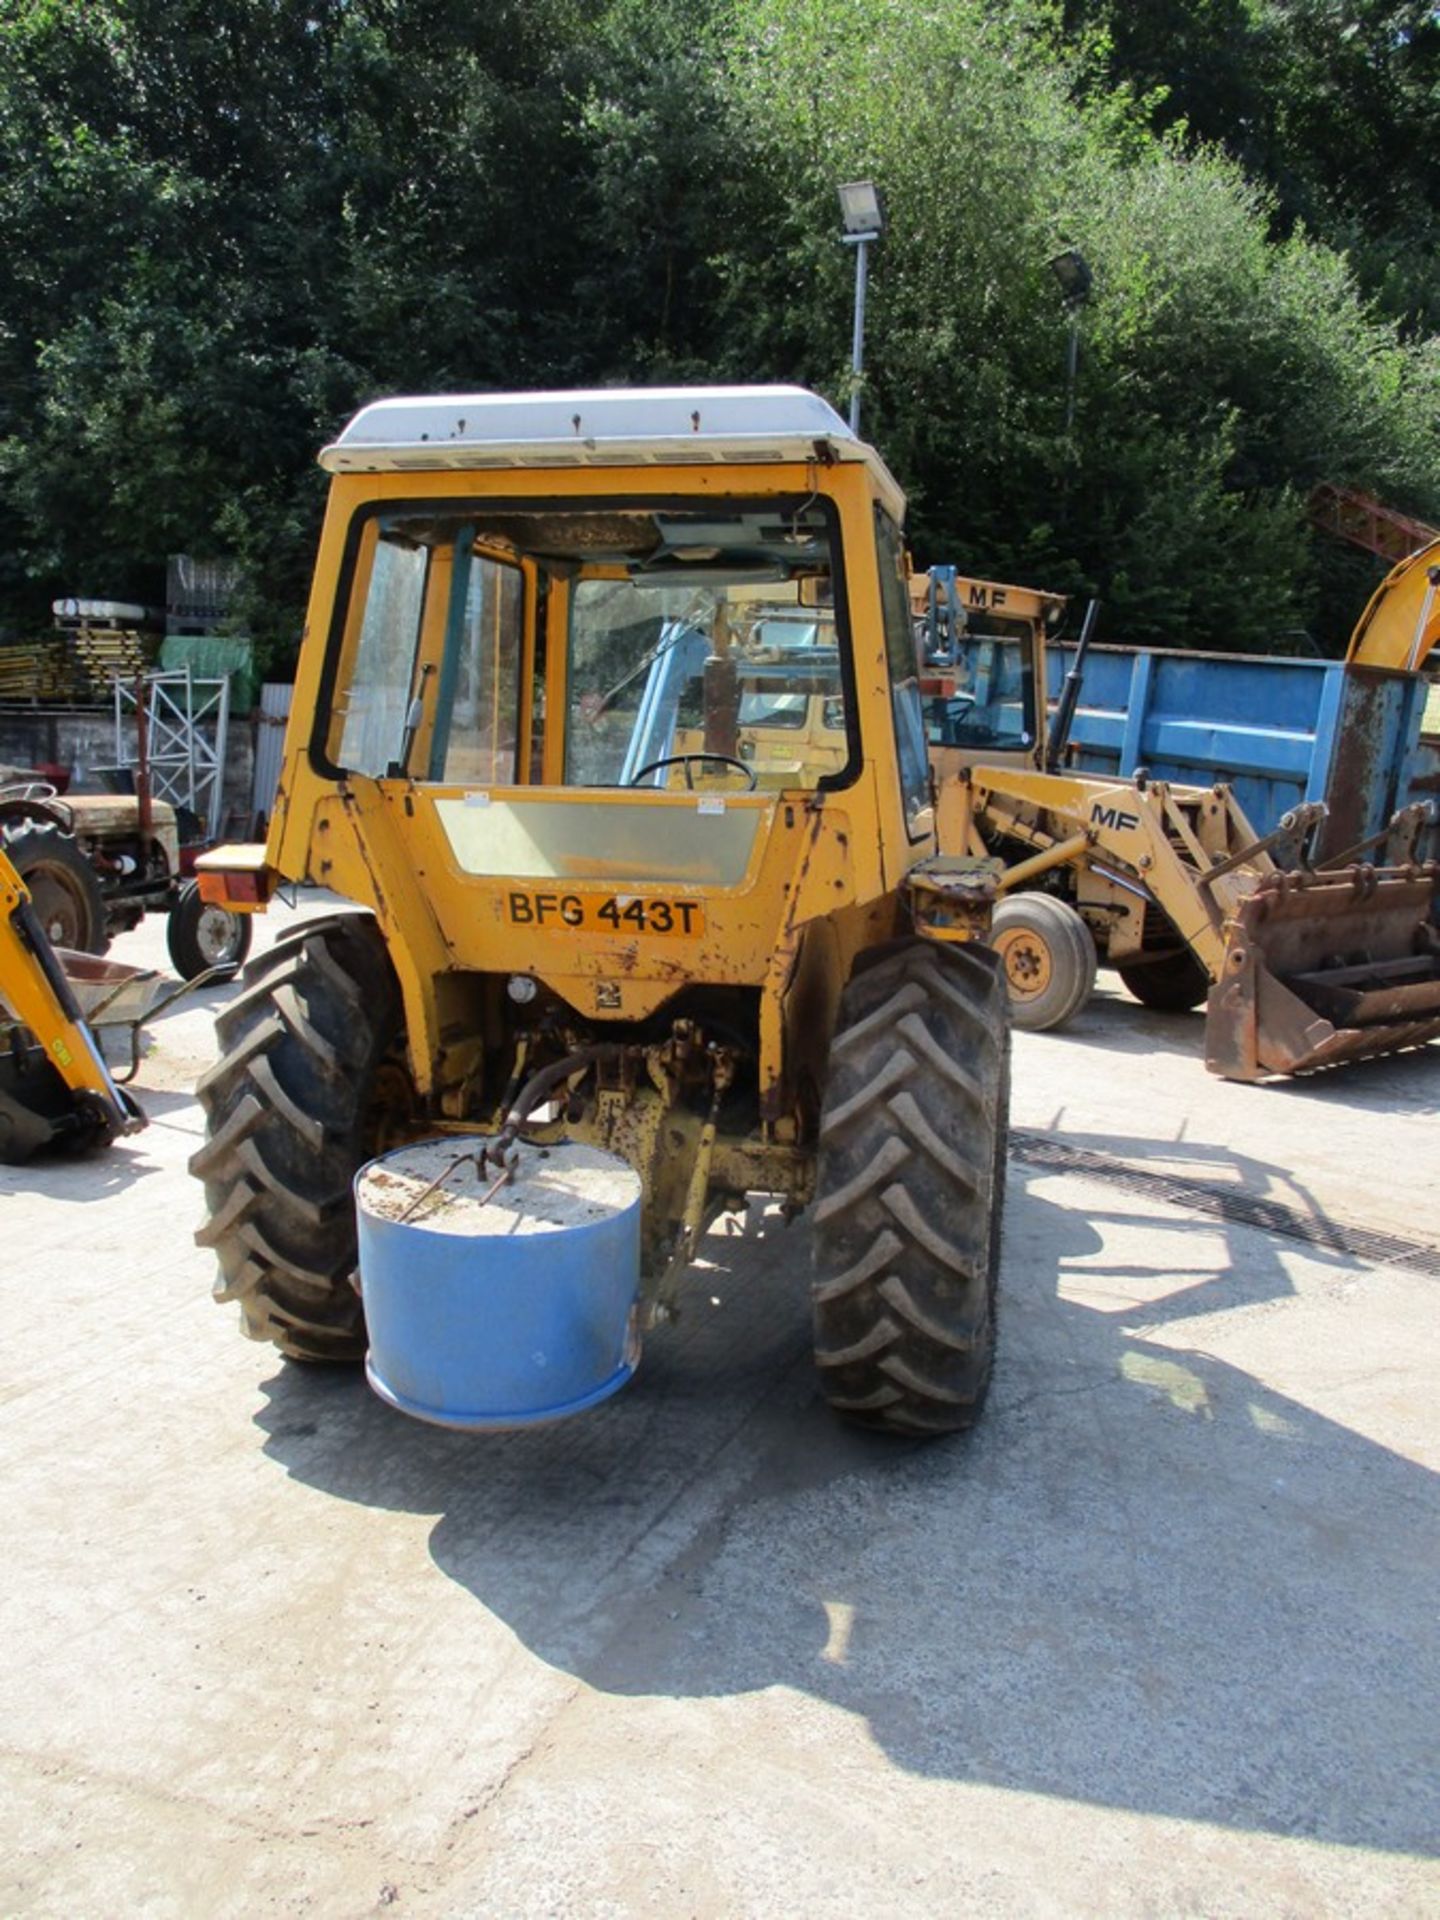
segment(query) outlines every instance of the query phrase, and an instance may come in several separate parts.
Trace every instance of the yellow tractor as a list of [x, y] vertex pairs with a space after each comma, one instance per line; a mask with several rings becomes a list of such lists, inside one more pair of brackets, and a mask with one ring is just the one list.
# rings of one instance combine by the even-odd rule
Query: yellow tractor
[[[352, 1360], [367, 1350], [351, 1181], [383, 1149], [435, 1137], [478, 1148], [505, 1179], [517, 1144], [578, 1143], [619, 1157], [641, 1176], [638, 1325], [667, 1318], [707, 1221], [754, 1193], [813, 1210], [815, 1356], [825, 1397], [845, 1416], [902, 1433], [948, 1432], [975, 1420], [989, 1380], [1008, 1094], [1008, 1014], [1002, 974], [984, 945], [996, 863], [940, 852], [907, 590], [902, 494], [881, 460], [813, 393], [777, 386], [404, 399], [367, 406], [320, 457], [332, 481], [271, 832], [265, 848], [216, 850], [199, 865], [204, 897], [233, 911], [261, 909], [282, 881], [314, 881], [354, 908], [295, 927], [256, 963], [218, 1024], [223, 1055], [200, 1086], [208, 1137], [191, 1164], [204, 1183], [219, 1300], [239, 1302], [245, 1331], [298, 1360]], [[497, 1424], [447, 1410], [448, 1425]]]
[[[1324, 859], [1315, 850], [1328, 811], [1322, 802], [1296, 807], [1268, 834], [1257, 835], [1228, 785], [1180, 786], [1138, 775], [1121, 781], [1066, 768], [1063, 752], [1083, 673], [1090, 617], [1053, 716], [1046, 700], [1046, 636], [1064, 609], [1058, 596], [951, 575], [911, 581], [939, 797], [941, 844], [1005, 861], [991, 939], [1005, 966], [1015, 1024], [1034, 1031], [1060, 1027], [1086, 1002], [1102, 960], [1147, 1007], [1176, 1012], [1207, 1004], [1206, 1064], [1222, 1077], [1251, 1081], [1387, 1053], [1440, 1036], [1440, 868], [1415, 859], [1425, 809], [1402, 808], [1382, 834]], [[1358, 626], [1348, 668], [1375, 677], [1418, 663], [1440, 630], [1434, 564], [1440, 547], [1394, 570]]]

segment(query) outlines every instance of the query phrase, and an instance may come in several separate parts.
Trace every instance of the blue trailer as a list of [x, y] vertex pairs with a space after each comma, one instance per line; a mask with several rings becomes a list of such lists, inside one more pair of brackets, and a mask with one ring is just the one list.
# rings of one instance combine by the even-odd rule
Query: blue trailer
[[[1330, 811], [1317, 850], [1330, 860], [1379, 836], [1397, 809], [1420, 800], [1440, 804], [1440, 687], [1420, 669], [1427, 650], [1417, 641], [1413, 668], [1370, 664], [1364, 654], [1346, 661], [1099, 644], [1086, 649], [1079, 701], [1068, 732], [1067, 763], [1077, 772], [1125, 780], [1144, 769], [1154, 779], [1198, 788], [1227, 783], [1258, 835], [1269, 834], [1298, 804], [1323, 801]], [[926, 636], [927, 657], [947, 665], [964, 654], [970, 674], [1016, 667], [1015, 650], [987, 644], [987, 629], [1005, 630], [994, 588], [976, 590], [951, 567], [936, 567], [927, 575], [931, 630]], [[962, 698], [930, 702], [933, 743], [960, 746], [980, 745], [973, 723], [984, 702], [1018, 726], [1018, 692], [998, 695], [976, 682]], [[1047, 700], [1052, 715], [1074, 662], [1076, 646], [1051, 638], [1044, 646]], [[1410, 586], [1426, 593], [1419, 627], [1428, 635], [1438, 582]], [[1422, 857], [1440, 858], [1439, 823], [1419, 843]], [[1034, 595], [1054, 619], [1063, 603], [1051, 595]], [[1357, 631], [1357, 643], [1381, 598], [1379, 593]]]
[[[1331, 810], [1323, 847], [1333, 855], [1381, 831], [1396, 809], [1413, 801], [1440, 798], [1440, 736], [1422, 732], [1429, 683], [1421, 676], [1347, 665], [1345, 661], [1102, 646], [1091, 647], [1071, 736], [1072, 763], [1079, 771], [1126, 778], [1145, 768], [1154, 778], [1198, 787], [1226, 781], [1259, 834], [1269, 833], [1297, 803], [1323, 800]], [[1048, 699], [1057, 700], [1074, 648], [1052, 643], [1047, 652]], [[1431, 828], [1430, 857], [1440, 856], [1440, 835]]]

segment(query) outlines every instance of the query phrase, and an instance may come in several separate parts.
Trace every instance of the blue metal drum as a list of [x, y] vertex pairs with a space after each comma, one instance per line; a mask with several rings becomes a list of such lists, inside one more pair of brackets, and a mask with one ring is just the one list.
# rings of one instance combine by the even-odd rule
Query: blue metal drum
[[492, 1193], [493, 1173], [478, 1174], [466, 1139], [454, 1136], [398, 1148], [363, 1167], [355, 1181], [360, 1277], [370, 1342], [366, 1373], [373, 1388], [391, 1406], [425, 1421], [461, 1429], [509, 1428], [556, 1420], [604, 1401], [629, 1379], [640, 1358], [637, 1307], [641, 1182], [625, 1160], [583, 1145], [520, 1146], [515, 1178]]

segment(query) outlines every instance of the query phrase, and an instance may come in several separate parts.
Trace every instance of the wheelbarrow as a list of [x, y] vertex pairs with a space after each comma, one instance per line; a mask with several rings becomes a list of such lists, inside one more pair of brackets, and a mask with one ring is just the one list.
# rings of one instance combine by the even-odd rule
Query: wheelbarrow
[[105, 1031], [128, 1030], [129, 1064], [125, 1071], [116, 1071], [113, 1077], [122, 1084], [132, 1080], [139, 1069], [141, 1032], [143, 1025], [202, 987], [233, 978], [239, 967], [233, 962], [214, 966], [178, 984], [156, 969], [138, 967], [70, 949], [56, 948], [54, 952], [88, 1026], [102, 1044]]

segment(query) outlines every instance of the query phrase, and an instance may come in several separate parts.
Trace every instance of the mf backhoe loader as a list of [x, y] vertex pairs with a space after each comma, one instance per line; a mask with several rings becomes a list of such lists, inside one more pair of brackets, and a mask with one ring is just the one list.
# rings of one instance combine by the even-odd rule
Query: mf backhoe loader
[[[1099, 958], [1149, 1007], [1177, 1012], [1207, 1003], [1206, 1064], [1223, 1077], [1252, 1081], [1390, 1052], [1440, 1036], [1440, 868], [1415, 862], [1423, 809], [1404, 808], [1381, 835], [1328, 855], [1320, 849], [1328, 812], [1323, 803], [1297, 807], [1269, 835], [1257, 836], [1228, 786], [1181, 787], [1144, 776], [1118, 781], [1066, 769], [1063, 748], [1084, 673], [1084, 634], [1053, 719], [1046, 711], [1045, 635], [1064, 607], [1057, 597], [936, 572], [912, 580], [943, 845], [1005, 860], [991, 940], [1003, 958], [1016, 1024], [1033, 1030], [1059, 1027], [1086, 1002]], [[1413, 662], [1435, 638], [1434, 551], [1394, 571], [1363, 617], [1351, 658], [1364, 664], [1364, 636]]]
[[[355, 908], [286, 933], [219, 1019], [222, 1056], [200, 1087], [208, 1138], [191, 1163], [207, 1191], [202, 1238], [219, 1256], [218, 1299], [240, 1303], [245, 1330], [298, 1360], [358, 1359], [366, 1349], [351, 1182], [363, 1162], [394, 1143], [448, 1136], [492, 1155], [502, 1180], [517, 1141], [578, 1142], [622, 1157], [642, 1181], [640, 1320], [668, 1317], [706, 1221], [750, 1192], [813, 1208], [815, 1355], [825, 1396], [843, 1415], [903, 1433], [946, 1432], [974, 1421], [989, 1379], [1007, 1102], [1008, 1014], [1002, 974], [984, 945], [995, 863], [940, 855], [907, 593], [900, 488], [826, 403], [798, 388], [664, 390], [397, 400], [366, 407], [320, 458], [333, 477], [272, 827], [264, 849], [220, 849], [200, 862], [205, 897], [234, 910], [260, 908], [282, 880], [320, 882]], [[783, 751], [767, 746], [764, 722], [780, 718]]]
[[0, 848], [0, 1161], [20, 1164], [46, 1145], [86, 1151], [143, 1127], [145, 1119], [137, 1104], [115, 1081], [85, 1021], [70, 984], [36, 915], [26, 886], [5, 853]]

